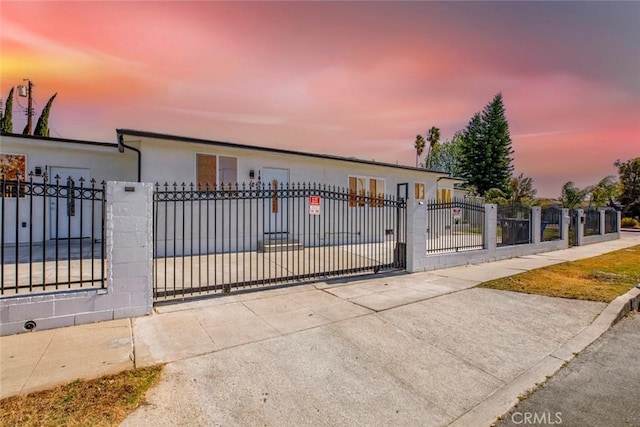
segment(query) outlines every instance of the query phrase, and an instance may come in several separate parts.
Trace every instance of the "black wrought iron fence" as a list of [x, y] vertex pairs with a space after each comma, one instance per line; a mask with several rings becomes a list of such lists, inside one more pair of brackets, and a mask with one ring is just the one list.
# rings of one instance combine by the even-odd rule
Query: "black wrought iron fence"
[[526, 244], [531, 242], [531, 208], [526, 206], [518, 205], [498, 205], [497, 210], [497, 246]]
[[616, 210], [611, 208], [605, 209], [605, 234], [609, 234], [618, 232], [618, 221], [617, 219], [618, 215]]
[[450, 202], [442, 202], [433, 200], [426, 203], [427, 219], [427, 244], [426, 250], [428, 254], [437, 253], [456, 252], [464, 250], [484, 249], [484, 243], [485, 211], [482, 203], [461, 199], [455, 199]]
[[50, 182], [46, 172], [40, 178], [31, 173], [26, 181], [19, 171], [9, 178], [7, 171], [3, 169], [0, 173], [0, 294], [7, 295], [27, 292], [88, 287], [104, 287], [105, 271], [105, 236], [104, 217], [105, 183], [97, 184], [95, 180], [54, 177]]
[[600, 211], [593, 208], [588, 209], [584, 210], [584, 236], [591, 236], [600, 234]]
[[541, 209], [541, 241], [549, 241], [560, 240], [562, 237], [562, 209], [558, 207], [545, 207]]
[[406, 201], [402, 198], [382, 194], [354, 193], [342, 188], [313, 184], [257, 184], [212, 185], [157, 185], [154, 194], [154, 294], [156, 299], [181, 298], [219, 292], [226, 293], [234, 289], [284, 283], [300, 282], [316, 278], [403, 268], [406, 263]]

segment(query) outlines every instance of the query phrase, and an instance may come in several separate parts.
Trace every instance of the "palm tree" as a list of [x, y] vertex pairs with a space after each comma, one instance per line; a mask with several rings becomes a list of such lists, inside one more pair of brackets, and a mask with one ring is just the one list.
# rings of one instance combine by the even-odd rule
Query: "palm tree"
[[587, 194], [589, 194], [592, 189], [588, 187], [581, 189], [575, 185], [572, 181], [567, 181], [562, 187], [560, 199], [561, 203], [564, 208], [573, 209], [580, 208], [583, 201]]
[[427, 141], [429, 141], [429, 148], [426, 160], [426, 167], [429, 168], [429, 159], [432, 149], [439, 143], [440, 135], [440, 129], [434, 126], [433, 126], [428, 130], [427, 135]]
[[416, 137], [415, 144], [414, 142], [414, 147], [416, 150], [416, 167], [418, 167], [419, 158], [420, 156], [423, 152], [426, 145], [426, 142], [423, 136], [418, 134]]

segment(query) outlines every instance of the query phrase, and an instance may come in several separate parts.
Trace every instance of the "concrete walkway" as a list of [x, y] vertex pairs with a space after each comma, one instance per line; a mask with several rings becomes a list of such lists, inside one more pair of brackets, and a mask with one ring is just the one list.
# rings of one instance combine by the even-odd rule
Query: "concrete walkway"
[[550, 375], [608, 329], [630, 298], [640, 293], [637, 289], [608, 306], [604, 304], [472, 288], [483, 281], [565, 261], [589, 257], [640, 243], [640, 234], [624, 233], [620, 240], [496, 262], [428, 272], [318, 283], [157, 307], [157, 313], [148, 317], [30, 333], [0, 338], [1, 397], [46, 388], [78, 378], [90, 378], [136, 366], [169, 362], [162, 382], [149, 393], [148, 402], [125, 421], [124, 425], [257, 425], [488, 425], [513, 405], [518, 395]]

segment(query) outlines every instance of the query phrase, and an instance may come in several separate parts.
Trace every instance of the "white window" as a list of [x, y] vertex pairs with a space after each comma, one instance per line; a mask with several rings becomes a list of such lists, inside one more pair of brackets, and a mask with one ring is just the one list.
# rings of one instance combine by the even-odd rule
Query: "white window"
[[236, 185], [238, 175], [237, 170], [238, 160], [236, 157], [222, 156], [196, 153], [196, 164], [197, 184], [199, 189], [204, 189], [207, 185], [212, 187], [219, 183], [223, 185]]
[[383, 206], [385, 182], [384, 179], [370, 177], [356, 176], [349, 176], [349, 207], [364, 206], [367, 204], [372, 207], [379, 207]]
[[414, 196], [415, 200], [424, 200], [425, 198], [425, 184], [420, 182], [415, 182], [414, 184], [415, 192]]

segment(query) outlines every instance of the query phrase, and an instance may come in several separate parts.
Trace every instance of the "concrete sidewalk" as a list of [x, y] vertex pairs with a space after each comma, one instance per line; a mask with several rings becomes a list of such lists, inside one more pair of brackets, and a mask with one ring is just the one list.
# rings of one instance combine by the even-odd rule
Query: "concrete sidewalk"
[[448, 425], [487, 425], [510, 406], [519, 394], [558, 368], [608, 328], [626, 302], [620, 299], [605, 309], [605, 304], [471, 288], [485, 280], [512, 275], [534, 268], [594, 256], [640, 243], [640, 234], [624, 233], [620, 240], [484, 264], [458, 267], [424, 273], [383, 276], [354, 281], [342, 280], [275, 289], [158, 307], [156, 314], [146, 317], [23, 334], [0, 338], [1, 397], [43, 389], [80, 378], [91, 378], [128, 368], [170, 361], [163, 380], [149, 395], [150, 404], [134, 413], [124, 425], [162, 424], [183, 425], [185, 421], [196, 425], [297, 424]]

